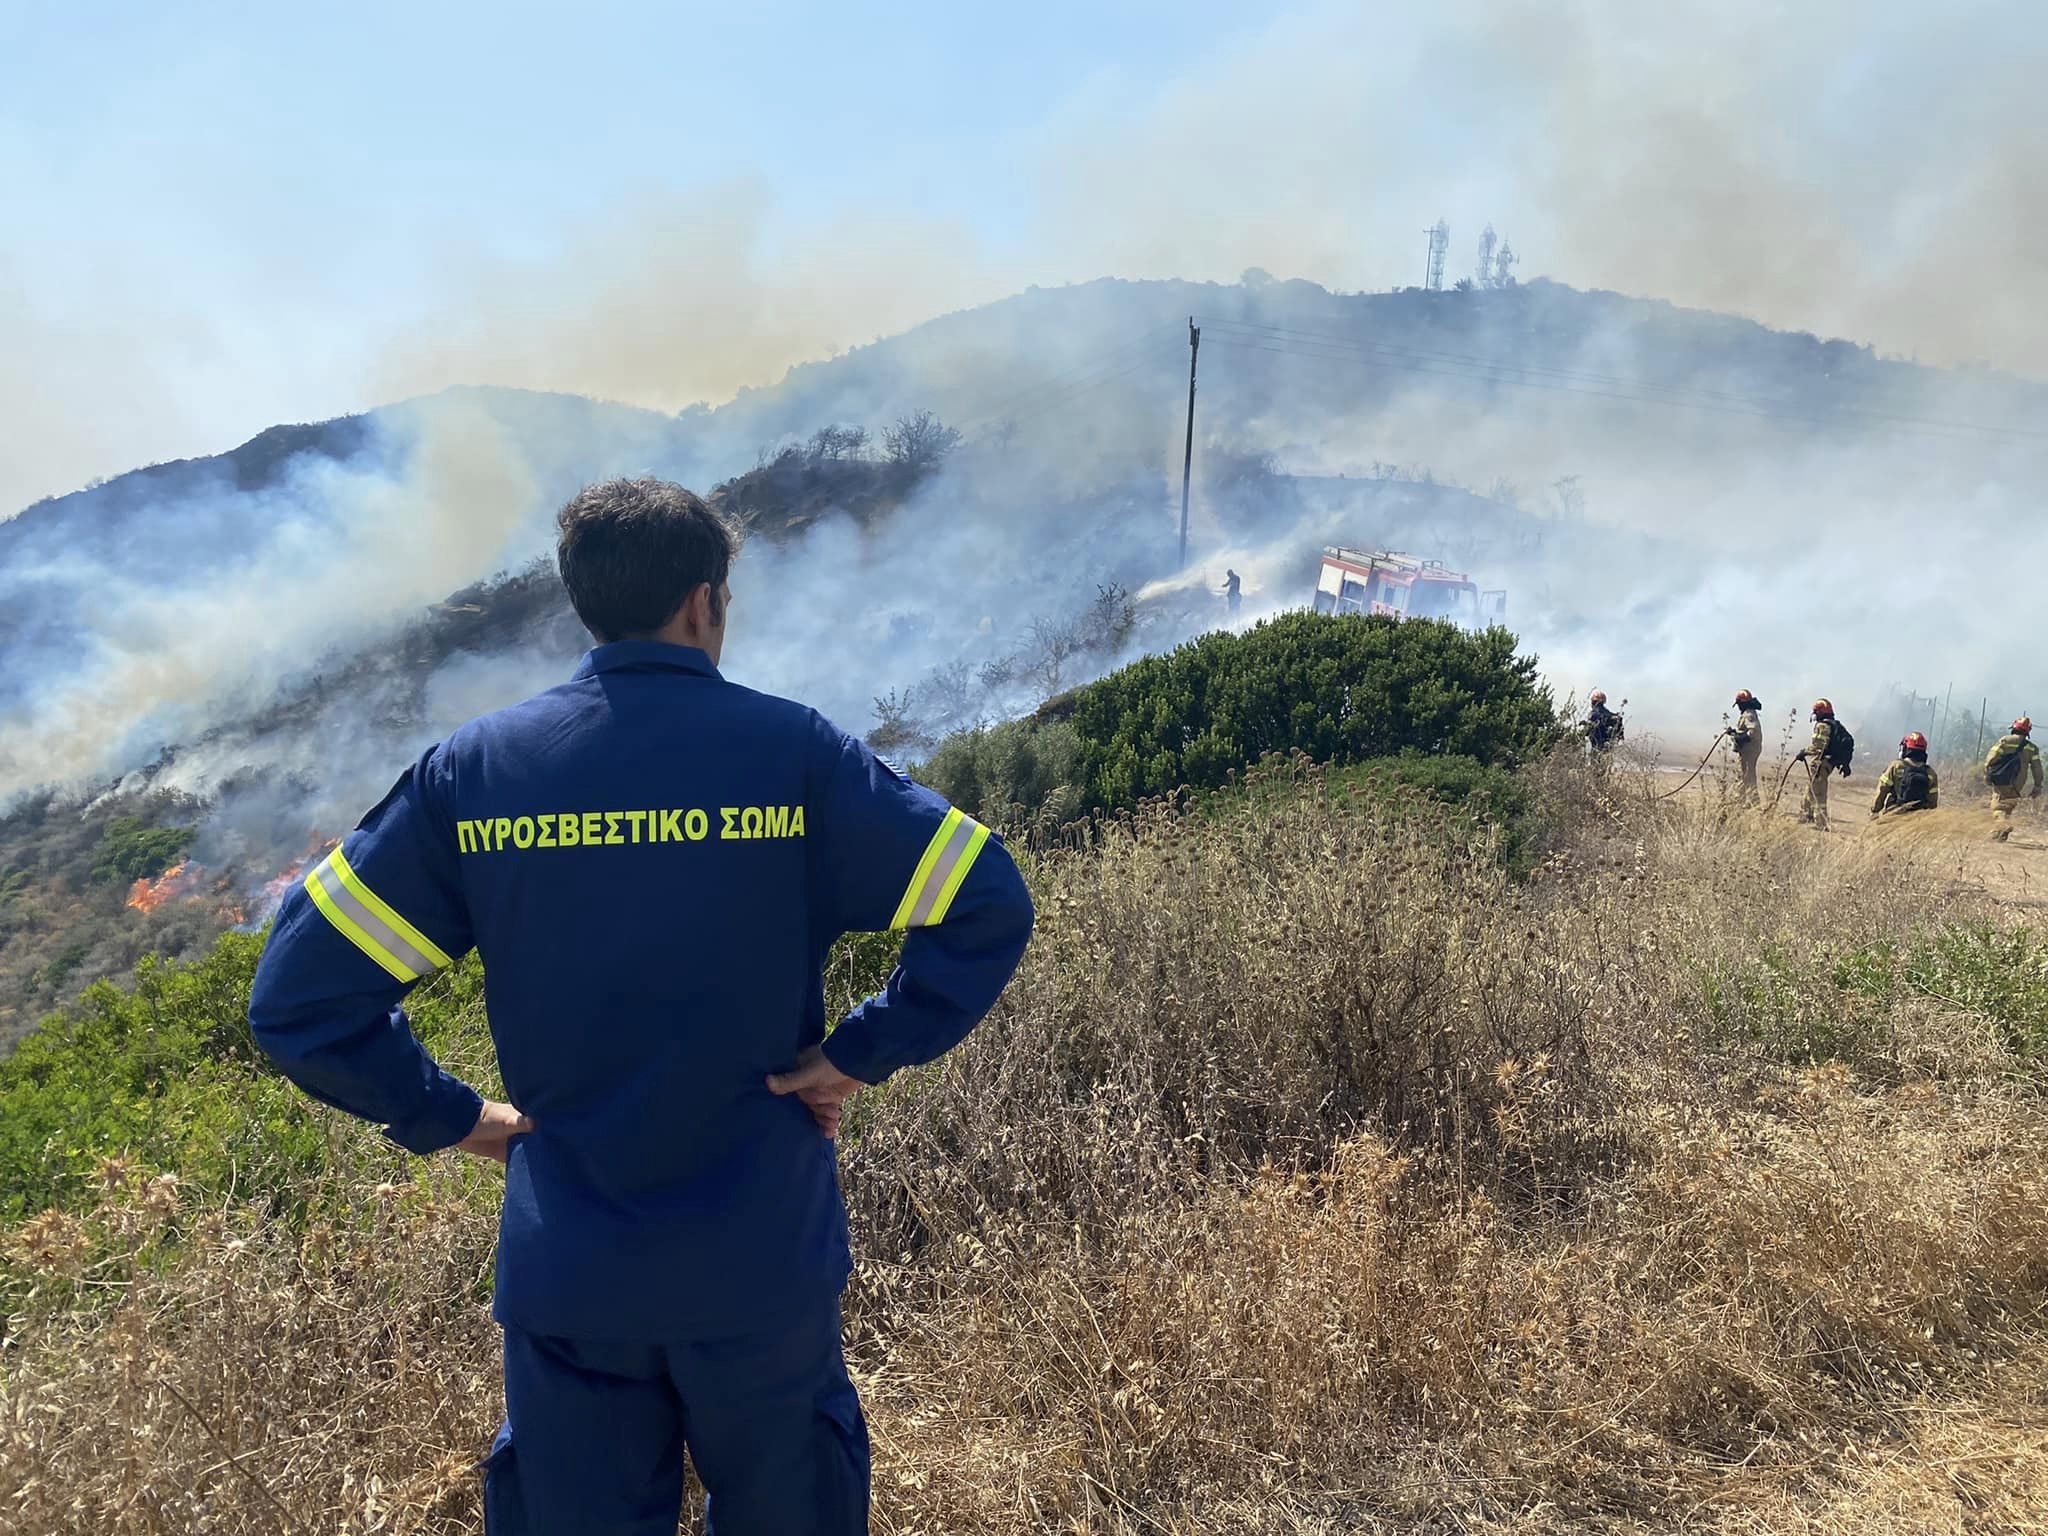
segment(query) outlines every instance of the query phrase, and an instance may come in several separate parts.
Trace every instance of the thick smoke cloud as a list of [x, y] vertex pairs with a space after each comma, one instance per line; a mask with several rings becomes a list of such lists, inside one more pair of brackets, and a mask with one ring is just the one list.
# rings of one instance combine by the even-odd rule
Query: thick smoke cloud
[[1031, 179], [1002, 190], [1002, 233], [929, 193], [898, 200], [884, 187], [823, 207], [792, 207], [759, 182], [639, 189], [629, 205], [597, 210], [516, 260], [466, 229], [419, 222], [416, 237], [384, 251], [377, 309], [341, 324], [332, 311], [342, 290], [291, 279], [304, 253], [288, 252], [269, 275], [238, 261], [236, 300], [253, 318], [231, 325], [212, 296], [140, 255], [96, 257], [87, 304], [54, 305], [0, 235], [0, 402], [12, 429], [0, 466], [0, 509], [151, 458], [205, 451], [277, 419], [305, 419], [466, 382], [568, 389], [669, 410], [774, 381], [787, 367], [1024, 286], [1119, 273], [1225, 279], [1258, 265], [1351, 289], [1417, 281], [1426, 224], [1442, 213], [1453, 223], [1452, 276], [1470, 269], [1481, 224], [1504, 229], [1531, 273], [1716, 308], [1940, 363], [1973, 362], [2038, 374], [2048, 353], [2048, 314], [2035, 300], [2048, 276], [2048, 140], [2040, 127], [2035, 76], [2048, 49], [2048, 10], [2013, 0], [1933, 8], [1830, 0], [1789, 8], [1750, 0], [1643, 7], [1624, 0], [1459, 0], [1409, 11], [1301, 4], [1164, 81], [1112, 79], [1079, 87], [1040, 128]]
[[42, 783], [72, 783], [104, 774], [263, 702], [283, 677], [313, 672], [325, 657], [365, 644], [430, 603], [530, 550], [544, 514], [542, 465], [551, 462], [477, 396], [457, 393], [381, 414], [372, 445], [346, 461], [310, 454], [289, 461], [280, 480], [257, 491], [220, 487], [196, 505], [173, 503], [156, 515], [188, 522], [194, 538], [217, 540], [201, 562], [181, 570], [165, 556], [127, 562], [124, 551], [59, 545], [54, 554], [17, 553], [0, 571], [0, 594], [23, 611], [35, 606], [54, 615], [40, 635], [10, 646], [10, 694], [0, 752], [0, 801]]
[[765, 187], [737, 183], [685, 198], [662, 198], [569, 235], [549, 257], [515, 263], [478, 246], [455, 243], [441, 253], [445, 285], [415, 335], [397, 340], [377, 366], [371, 397], [388, 399], [473, 381], [563, 391], [673, 410], [773, 382], [789, 367], [911, 326], [936, 314], [1001, 296], [1005, 283], [964, 228], [898, 211], [850, 212], [815, 221], [778, 216]]
[[2010, 0], [1936, 9], [1831, 0], [1790, 8], [1755, 0], [1686, 0], [1653, 8], [1618, 0], [1456, 0], [1406, 12], [1333, 3], [1292, 9], [1256, 39], [1165, 85], [1134, 118], [1124, 96], [1074, 101], [1043, 173], [1048, 241], [1065, 276], [1129, 271], [1223, 278], [1255, 264], [1367, 289], [1421, 280], [1425, 226], [1441, 213], [1454, 226], [1449, 277], [1472, 271], [1481, 226], [1489, 220], [1511, 237], [1530, 273], [1713, 308], [1937, 363], [1981, 362], [2038, 376], [2048, 365], [2048, 313], [2034, 300], [2048, 282], [2048, 141], [2037, 106], [2039, 65], [2048, 54], [2048, 10]]

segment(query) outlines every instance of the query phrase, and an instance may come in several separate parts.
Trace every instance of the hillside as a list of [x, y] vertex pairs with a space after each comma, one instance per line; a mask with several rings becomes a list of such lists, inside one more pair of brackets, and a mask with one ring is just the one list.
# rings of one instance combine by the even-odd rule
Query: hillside
[[81, 611], [59, 554], [83, 558], [123, 581], [196, 585], [198, 577], [242, 566], [281, 529], [341, 540], [363, 497], [381, 481], [428, 492], [407, 512], [436, 522], [464, 517], [461, 474], [421, 462], [451, 433], [462, 455], [505, 454], [520, 472], [489, 484], [518, 503], [493, 513], [490, 540], [422, 602], [531, 557], [548, 508], [576, 481], [610, 470], [657, 470], [700, 485], [741, 472], [759, 453], [837, 422], [879, 431], [902, 415], [930, 408], [969, 436], [1007, 435], [1036, 472], [1086, 482], [1136, 465], [1174, 474], [1187, 369], [1186, 316], [1207, 323], [1198, 426], [1213, 443], [1279, 456], [1289, 470], [1366, 472], [1380, 461], [1485, 488], [1506, 480], [1536, 499], [1560, 476], [1580, 475], [1587, 513], [1602, 524], [1664, 533], [1709, 510], [1746, 536], [1771, 527], [1774, 514], [1750, 498], [1796, 469], [1897, 500], [1897, 476], [1953, 495], [1959, 469], [2003, 479], [2039, 472], [2038, 437], [2010, 437], [2041, 419], [2048, 389], [1989, 373], [1945, 371], [1880, 358], [1854, 343], [1772, 331], [1747, 321], [1541, 281], [1492, 292], [1347, 294], [1251, 275], [1238, 285], [1108, 280], [1023, 293], [791, 371], [778, 383], [671, 417], [570, 397], [474, 388], [315, 426], [274, 429], [227, 455], [140, 470], [0, 523], [0, 583], [12, 646]]
[[[588, 477], [649, 470], [711, 485], [757, 535], [742, 564], [731, 668], [740, 681], [809, 699], [853, 730], [879, 730], [902, 751], [974, 723], [1013, 716], [1133, 655], [1173, 647], [1222, 621], [1215, 592], [1226, 565], [1244, 576], [1248, 620], [1300, 602], [1322, 541], [1412, 548], [1509, 589], [1509, 623], [1541, 656], [1560, 698], [1603, 684], [1631, 703], [1633, 734], [1668, 733], [1688, 755], [1740, 682], [1779, 700], [1828, 692], [1856, 719], [1891, 721], [1896, 699], [1977, 695], [2038, 709], [1995, 602], [1954, 603], [1907, 629], [1890, 616], [1924, 612], [1925, 571], [1893, 551], [1912, 546], [1977, 581], [2033, 558], [2040, 530], [2020, 515], [2048, 485], [2037, 440], [2011, 425], [2041, 419], [2042, 388], [1987, 374], [1937, 371], [1733, 319], [1541, 282], [1488, 293], [1340, 294], [1251, 274], [1239, 285], [1112, 281], [1030, 291], [798, 369], [725, 405], [670, 417], [569, 397], [469, 388], [316, 426], [273, 429], [226, 455], [138, 470], [0, 525], [0, 892], [0, 1032], [152, 947], [182, 954], [220, 923], [261, 918], [268, 884], [348, 825], [407, 759], [456, 723], [556, 680], [583, 642], [541, 567], [551, 507]], [[166, 898], [182, 925], [129, 906], [130, 893], [83, 877], [107, 821], [140, 813], [194, 829], [192, 864]], [[1178, 567], [1179, 465], [1190, 311], [1203, 324], [1190, 568]], [[963, 435], [958, 451], [906, 480], [885, 439], [924, 410]]]
[[[464, 587], [371, 645], [333, 647], [280, 682], [262, 704], [229, 715], [186, 741], [171, 743], [118, 779], [73, 796], [46, 789], [21, 796], [0, 813], [0, 1052], [50, 1006], [108, 975], [125, 973], [145, 951], [173, 958], [196, 952], [227, 928], [260, 923], [308, 856], [344, 833], [398, 767], [463, 718], [565, 677], [589, 640], [570, 608], [550, 560]], [[796, 536], [828, 506], [857, 520], [884, 520], [936, 467], [936, 462], [844, 461], [794, 449], [719, 487], [712, 499], [768, 547]], [[153, 859], [110, 861], [105, 850], [131, 822], [150, 829], [162, 852]]]

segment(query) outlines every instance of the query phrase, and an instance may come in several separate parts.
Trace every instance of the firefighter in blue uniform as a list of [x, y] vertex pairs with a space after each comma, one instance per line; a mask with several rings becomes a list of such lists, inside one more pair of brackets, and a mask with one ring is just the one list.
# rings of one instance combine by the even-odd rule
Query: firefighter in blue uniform
[[[568, 683], [463, 727], [423, 755], [283, 904], [256, 979], [249, 1017], [260, 1045], [313, 1098], [374, 1122], [413, 1153], [456, 1147], [506, 1163], [494, 1313], [503, 1328], [507, 1421], [485, 1466], [485, 1528], [494, 1536], [673, 1536], [680, 1509], [686, 1448], [708, 1492], [707, 1529], [721, 1536], [799, 1536], [867, 1530], [866, 1427], [840, 1351], [839, 1297], [851, 1265], [833, 1138], [850, 1094], [953, 1047], [991, 1007], [1022, 956], [1033, 920], [1025, 885], [999, 839], [802, 706], [728, 683], [719, 675], [733, 535], [691, 492], [645, 479], [593, 485], [561, 511], [558, 562], [572, 602], [597, 642]], [[401, 996], [473, 947], [483, 959], [490, 1026], [510, 1104], [490, 1103], [431, 1059], [409, 1030]], [[827, 1035], [820, 969], [842, 932], [905, 930], [900, 967]]]

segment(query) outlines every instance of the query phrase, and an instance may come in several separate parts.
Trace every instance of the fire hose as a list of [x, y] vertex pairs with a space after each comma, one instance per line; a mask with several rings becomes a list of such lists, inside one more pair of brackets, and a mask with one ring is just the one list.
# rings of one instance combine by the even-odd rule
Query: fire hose
[[1792, 768], [1800, 763], [1800, 757], [1795, 756], [1788, 761], [1779, 781], [1767, 812], [1774, 812], [1778, 804]]
[[1724, 733], [1716, 736], [1706, 753], [1692, 772], [1672, 790], [1652, 797], [1653, 802], [1676, 796], [1698, 778], [1714, 755], [1728, 738]]

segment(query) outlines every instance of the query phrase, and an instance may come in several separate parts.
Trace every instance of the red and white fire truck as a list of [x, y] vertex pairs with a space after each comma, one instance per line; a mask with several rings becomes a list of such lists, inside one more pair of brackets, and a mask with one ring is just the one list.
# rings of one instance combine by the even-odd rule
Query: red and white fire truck
[[1369, 552], [1333, 546], [1325, 547], [1313, 605], [1316, 613], [1376, 613], [1400, 619], [1439, 618], [1465, 627], [1480, 628], [1505, 621], [1506, 591], [1480, 589], [1467, 575], [1446, 569], [1442, 562], [1382, 551]]

